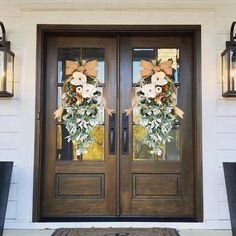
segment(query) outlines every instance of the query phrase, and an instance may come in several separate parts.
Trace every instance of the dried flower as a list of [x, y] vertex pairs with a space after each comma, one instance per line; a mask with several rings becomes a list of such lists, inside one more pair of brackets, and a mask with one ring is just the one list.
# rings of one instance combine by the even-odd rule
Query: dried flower
[[74, 72], [72, 76], [73, 78], [70, 82], [71, 84], [76, 86], [85, 84], [87, 82], [87, 78], [86, 75], [81, 72], [75, 71], [77, 72]]
[[145, 97], [151, 98], [155, 98], [156, 96], [156, 89], [154, 84], [147, 84], [142, 87], [142, 92], [143, 92]]
[[94, 94], [97, 90], [95, 86], [91, 84], [84, 84], [83, 86], [82, 97], [86, 98], [90, 98], [94, 96]]
[[152, 75], [151, 80], [153, 84], [157, 85], [162, 86], [168, 83], [166, 79], [165, 78], [165, 73], [161, 71], [162, 72], [156, 72], [156, 73]]

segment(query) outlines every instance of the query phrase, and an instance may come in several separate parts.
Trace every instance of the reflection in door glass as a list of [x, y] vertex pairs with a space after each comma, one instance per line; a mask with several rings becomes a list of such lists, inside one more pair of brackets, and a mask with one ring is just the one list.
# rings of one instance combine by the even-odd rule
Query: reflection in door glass
[[[58, 160], [91, 161], [99, 161], [104, 160], [104, 135], [105, 129], [104, 125], [100, 127], [94, 127], [91, 131], [91, 135], [93, 138], [92, 142], [89, 144], [87, 150], [81, 156], [77, 156], [76, 151], [76, 146], [71, 143], [67, 141], [66, 137], [69, 135], [67, 130], [61, 120], [57, 120], [57, 157]], [[97, 78], [101, 83], [105, 84], [105, 50], [100, 48], [65, 48], [67, 49], [59, 48], [58, 51], [58, 73], [57, 96], [57, 107], [61, 106], [61, 99], [63, 82], [69, 78], [65, 74], [65, 66], [67, 60], [77, 61], [82, 58], [88, 61], [94, 60], [94, 59], [98, 60], [98, 74]], [[104, 122], [104, 112], [102, 109], [99, 113], [100, 119]], [[99, 87], [96, 89], [102, 93], [102, 87]], [[66, 114], [64, 111], [64, 115]]]
[[[133, 113], [133, 160], [161, 160], [166, 161], [171, 160], [175, 160], [175, 161], [180, 159], [179, 150], [180, 149], [179, 144], [180, 134], [179, 129], [176, 124], [170, 133], [170, 136], [172, 136], [171, 142], [165, 144], [165, 147], [163, 147], [163, 154], [159, 157], [152, 154], [152, 150], [146, 143], [145, 139], [147, 134], [145, 128], [139, 125], [136, 125], [139, 118], [138, 110], [134, 108]], [[135, 83], [140, 80], [140, 60], [142, 59], [152, 61], [150, 60], [156, 59], [160, 61], [160, 62], [164, 62], [169, 60], [173, 60], [173, 76], [170, 78], [174, 80], [176, 86], [176, 90], [177, 102], [178, 104], [179, 92], [179, 86], [180, 88], [179, 79], [179, 49], [175, 48], [133, 48], [133, 82]], [[136, 92], [139, 90], [136, 88]]]

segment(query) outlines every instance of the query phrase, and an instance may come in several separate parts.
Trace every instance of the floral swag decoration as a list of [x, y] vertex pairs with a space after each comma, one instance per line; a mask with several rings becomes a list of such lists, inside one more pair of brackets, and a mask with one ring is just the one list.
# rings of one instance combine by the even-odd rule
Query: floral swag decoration
[[141, 60], [140, 65], [141, 70], [140, 72], [141, 78], [133, 89], [132, 94], [132, 106], [128, 109], [125, 110], [127, 115], [131, 114], [133, 109], [135, 109], [135, 117], [136, 115], [135, 123], [146, 129], [146, 135], [144, 140], [151, 150], [151, 154], [159, 156], [163, 155], [163, 149], [166, 142], [170, 142], [172, 137], [169, 134], [178, 116], [182, 119], [184, 112], [176, 106], [176, 88], [171, 78], [172, 74], [172, 67], [173, 61], [171, 60], [161, 63], [161, 61], [155, 60], [149, 61]]
[[[86, 153], [87, 148], [93, 141], [93, 137], [91, 134], [93, 128], [101, 126], [103, 123], [103, 108], [110, 116], [112, 114], [112, 110], [107, 107], [106, 99], [102, 96], [102, 92], [98, 90], [99, 83], [101, 84], [97, 78], [97, 60], [90, 61], [82, 60], [78, 61], [66, 61], [66, 68], [65, 73], [68, 78], [64, 83], [62, 89], [62, 106], [57, 109], [54, 113], [56, 119], [62, 119], [69, 134], [66, 138], [68, 139], [68, 142], [72, 141], [76, 148], [77, 155], [81, 155], [82, 153]], [[64, 110], [66, 110], [66, 114], [63, 115]]]

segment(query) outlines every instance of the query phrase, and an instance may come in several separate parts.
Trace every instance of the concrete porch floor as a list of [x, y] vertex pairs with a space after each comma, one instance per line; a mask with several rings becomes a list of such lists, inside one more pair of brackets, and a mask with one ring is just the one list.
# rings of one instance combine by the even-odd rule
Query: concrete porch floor
[[[232, 234], [230, 230], [180, 230], [180, 236], [232, 236]], [[4, 230], [3, 236], [51, 236], [51, 234], [55, 231], [53, 230]]]

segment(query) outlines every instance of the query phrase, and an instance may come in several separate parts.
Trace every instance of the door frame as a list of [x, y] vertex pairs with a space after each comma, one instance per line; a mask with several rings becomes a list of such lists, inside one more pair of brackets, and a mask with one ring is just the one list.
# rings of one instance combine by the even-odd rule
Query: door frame
[[[194, 158], [195, 184], [195, 208], [196, 210], [194, 219], [174, 218], [142, 217], [95, 217], [89, 218], [87, 217], [79, 218], [80, 221], [154, 221], [159, 222], [163, 221], [172, 222], [203, 222], [203, 195], [202, 152], [202, 117], [201, 70], [201, 25], [65, 25], [39, 24], [37, 27], [37, 45], [36, 68], [36, 88], [35, 131], [35, 146], [34, 169], [33, 192], [33, 222], [38, 222], [43, 220], [40, 217], [41, 195], [41, 190], [42, 166], [41, 168], [42, 155], [41, 151], [44, 144], [43, 139], [43, 122], [42, 115], [44, 100], [43, 95], [45, 72], [45, 61], [47, 37], [52, 35], [85, 36], [116, 36], [119, 42], [119, 35], [140, 36], [138, 35], [154, 36], [167, 35], [165, 36], [176, 35], [190, 35], [193, 39], [193, 72], [193, 87], [195, 88], [193, 92], [193, 99], [195, 104], [193, 113], [196, 118], [194, 124], [196, 130], [194, 140], [195, 148], [196, 152]], [[70, 219], [70, 221], [78, 221], [78, 218], [74, 219]], [[59, 219], [55, 219], [55, 221], [60, 221]], [[65, 218], [61, 220], [65, 222]]]

